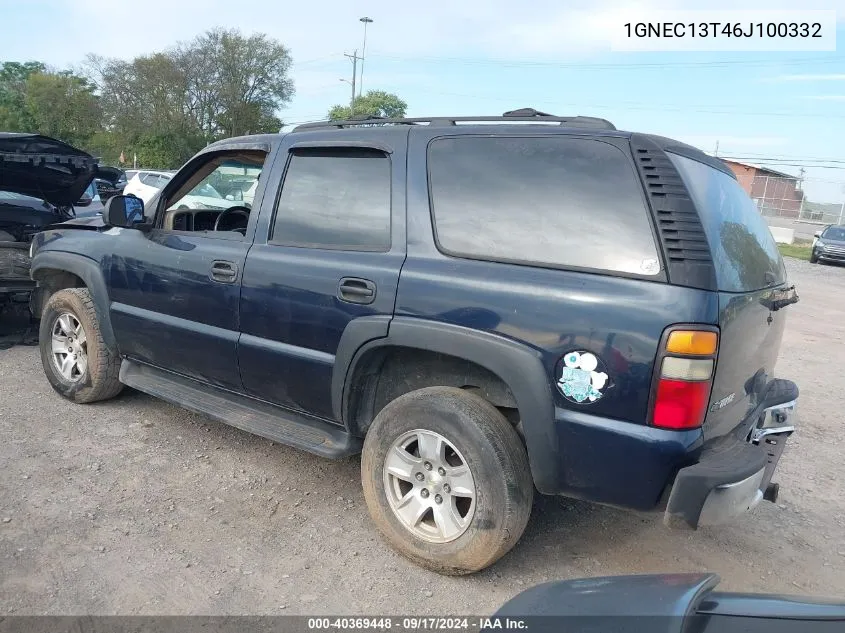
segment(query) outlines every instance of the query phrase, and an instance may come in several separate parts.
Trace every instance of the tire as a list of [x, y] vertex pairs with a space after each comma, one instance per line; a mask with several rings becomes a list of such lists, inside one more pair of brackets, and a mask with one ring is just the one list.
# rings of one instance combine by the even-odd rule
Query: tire
[[[54, 390], [64, 397], [76, 403], [88, 403], [113, 398], [121, 391], [122, 385], [118, 380], [120, 359], [116, 349], [105, 344], [89, 290], [82, 288], [72, 288], [58, 291], [47, 300], [42, 313], [39, 334], [39, 344], [43, 369], [47, 378]], [[62, 351], [63, 357], [54, 354], [53, 339], [54, 330], [58, 335], [57, 343], [62, 340], [68, 345], [72, 345], [79, 358], [86, 360], [84, 367], [76, 360], [71, 368], [70, 376], [63, 374], [55, 358], [67, 358], [68, 354]], [[84, 341], [79, 337], [80, 329], [69, 337], [64, 335], [73, 328], [68, 325], [79, 324], [84, 335]]]
[[[494, 563], [514, 546], [524, 531], [531, 512], [534, 489], [525, 448], [515, 430], [496, 408], [480, 397], [457, 388], [431, 387], [408, 393], [392, 401], [376, 416], [365, 438], [361, 463], [363, 492], [372, 519], [389, 544], [402, 555], [423, 567], [447, 575], [463, 575], [481, 570]], [[447, 443], [445, 477], [438, 478], [436, 465], [429, 473], [420, 454], [420, 432], [428, 443], [437, 434]], [[412, 471], [409, 481], [393, 475], [384, 462], [402, 442], [409, 442], [399, 463]], [[433, 514], [434, 509], [443, 512], [457, 510], [453, 516], [464, 522], [463, 532], [445, 535]], [[412, 516], [419, 516], [421, 507], [430, 506], [415, 531], [406, 525], [393, 507], [408, 500], [405, 507]], [[462, 463], [468, 467], [474, 487], [474, 499], [469, 500], [458, 491], [467, 478], [457, 476], [462, 470]], [[439, 496], [442, 500], [438, 506], [430, 502]], [[451, 521], [441, 518], [443, 525], [454, 526]], [[426, 479], [420, 484], [416, 478], [422, 475]], [[443, 484], [451, 481], [455, 489]]]
[[818, 263], [819, 259], [815, 252], [813, 251], [812, 250], [809, 258], [809, 262], [812, 264]]

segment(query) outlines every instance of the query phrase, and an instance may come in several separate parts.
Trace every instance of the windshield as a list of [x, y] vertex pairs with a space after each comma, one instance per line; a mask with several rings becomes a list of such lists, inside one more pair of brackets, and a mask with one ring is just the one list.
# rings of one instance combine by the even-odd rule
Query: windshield
[[835, 241], [845, 241], [845, 227], [840, 227], [829, 227], [822, 233], [822, 238]]
[[192, 191], [190, 195], [196, 195], [209, 197], [216, 198], [222, 198], [219, 192], [211, 185], [207, 183], [204, 183]]

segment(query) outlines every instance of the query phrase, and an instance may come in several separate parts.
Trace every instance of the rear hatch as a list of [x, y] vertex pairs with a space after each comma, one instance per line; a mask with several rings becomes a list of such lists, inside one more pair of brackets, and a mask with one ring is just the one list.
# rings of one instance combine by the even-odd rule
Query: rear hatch
[[720, 344], [707, 416], [704, 425], [705, 438], [710, 439], [727, 434], [738, 427], [758, 403], [768, 382], [773, 377], [789, 306], [797, 297], [788, 282], [782, 258], [767, 224], [750, 198], [733, 177], [699, 161], [669, 153], [670, 158], [680, 173], [698, 210], [711, 252], [718, 285]]

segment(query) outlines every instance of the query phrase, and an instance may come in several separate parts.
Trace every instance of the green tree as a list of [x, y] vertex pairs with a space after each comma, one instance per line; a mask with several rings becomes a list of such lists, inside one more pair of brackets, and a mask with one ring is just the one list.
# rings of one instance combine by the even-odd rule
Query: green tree
[[33, 131], [62, 140], [73, 145], [86, 145], [100, 125], [101, 114], [97, 98], [94, 94], [93, 87], [84, 79], [68, 72], [54, 73], [37, 72], [32, 74], [27, 78], [25, 90], [25, 101], [27, 113], [34, 127]]
[[46, 72], [46, 66], [39, 61], [21, 62], [5, 62], [0, 65], [0, 130], [18, 132], [29, 132], [35, 130], [35, 125], [26, 106], [26, 83], [31, 74]]
[[277, 111], [291, 100], [294, 85], [289, 77], [291, 60], [288, 50], [279, 42], [261, 34], [245, 36], [236, 30], [215, 29], [173, 49], [127, 61], [88, 56], [86, 71], [100, 92], [103, 114], [103, 132], [96, 135], [91, 143], [105, 160], [114, 161], [122, 152], [127, 156], [137, 153], [143, 166], [166, 168], [177, 167], [208, 143], [221, 138], [249, 133], [276, 132], [282, 126]]
[[93, 135], [100, 125], [100, 111], [97, 97], [94, 93], [94, 86], [85, 79], [69, 71], [52, 72], [41, 62], [32, 61], [23, 63], [7, 62], [0, 65], [0, 129], [10, 131], [33, 132], [51, 136], [75, 145], [84, 145]]
[[[279, 42], [263, 34], [243, 35], [237, 30], [215, 29], [195, 39], [184, 52], [194, 63], [188, 63], [189, 67], [205, 66], [206, 72], [197, 78], [203, 80], [205, 86], [212, 85], [216, 87], [215, 101], [218, 108], [214, 122], [219, 132], [224, 136], [233, 136], [248, 133], [275, 132], [281, 127], [281, 121], [275, 113], [292, 99], [295, 87], [288, 75], [292, 61], [288, 49]], [[205, 63], [197, 63], [197, 58], [203, 59]]]
[[348, 106], [336, 105], [329, 110], [328, 118], [332, 120], [348, 119], [354, 116], [368, 115], [389, 118], [403, 118], [407, 109], [407, 103], [394, 94], [377, 90], [372, 90], [354, 99], [352, 109]]

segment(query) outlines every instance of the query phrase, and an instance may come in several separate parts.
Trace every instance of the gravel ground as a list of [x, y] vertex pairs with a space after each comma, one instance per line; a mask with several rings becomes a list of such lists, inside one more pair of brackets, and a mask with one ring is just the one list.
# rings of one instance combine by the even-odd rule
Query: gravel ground
[[845, 470], [841, 424], [845, 393], [840, 370], [845, 366], [845, 269], [789, 259], [788, 267], [802, 300], [792, 307], [777, 372], [801, 385], [801, 428], [791, 441], [775, 479], [783, 485], [778, 505], [765, 503], [733, 525], [690, 532], [668, 531], [657, 514], [634, 513], [558, 498], [538, 498], [525, 536], [513, 551], [492, 568], [469, 578], [446, 578], [424, 571], [392, 553], [381, 541], [370, 522], [362, 498], [357, 457], [334, 463], [252, 436], [131, 391], [112, 402], [74, 407], [53, 393], [43, 376], [36, 348], [18, 347], [0, 353], [0, 588], [0, 614], [486, 614], [529, 585], [551, 579], [630, 573], [712, 571], [721, 574], [726, 589], [845, 597]]

